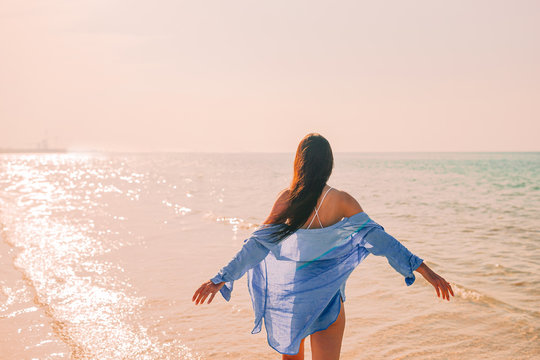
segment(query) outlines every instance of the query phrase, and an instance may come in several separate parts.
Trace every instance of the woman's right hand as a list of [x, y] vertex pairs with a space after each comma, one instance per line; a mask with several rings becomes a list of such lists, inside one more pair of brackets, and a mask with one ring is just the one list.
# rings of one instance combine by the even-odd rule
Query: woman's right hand
[[449, 295], [455, 296], [449, 282], [437, 274], [432, 270], [423, 262], [416, 270], [418, 272], [435, 288], [438, 297], [441, 297], [449, 301]]

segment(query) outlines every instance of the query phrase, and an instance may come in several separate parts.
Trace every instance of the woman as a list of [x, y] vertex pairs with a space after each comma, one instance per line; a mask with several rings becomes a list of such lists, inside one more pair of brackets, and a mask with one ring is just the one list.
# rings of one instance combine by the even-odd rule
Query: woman
[[304, 338], [311, 335], [312, 359], [317, 360], [328, 360], [339, 359], [345, 323], [344, 292], [346, 280], [352, 271], [369, 253], [385, 256], [392, 267], [404, 276], [407, 285], [411, 285], [415, 279], [413, 271], [420, 273], [435, 289], [438, 296], [448, 301], [453, 292], [449, 283], [430, 269], [420, 258], [414, 255], [365, 214], [357, 201], [344, 191], [340, 191], [327, 185], [333, 166], [333, 156], [328, 140], [316, 133], [310, 133], [304, 137], [298, 146], [294, 163], [294, 175], [290, 188], [280, 192], [268, 218], [248, 239], [239, 253], [211, 280], [202, 284], [192, 297], [196, 305], [208, 299], [208, 305], [219, 290], [229, 302], [233, 282], [248, 271], [248, 284], [256, 316], [255, 327], [251, 333], [259, 332], [264, 318], [269, 345], [282, 354], [282, 359], [304, 359]]

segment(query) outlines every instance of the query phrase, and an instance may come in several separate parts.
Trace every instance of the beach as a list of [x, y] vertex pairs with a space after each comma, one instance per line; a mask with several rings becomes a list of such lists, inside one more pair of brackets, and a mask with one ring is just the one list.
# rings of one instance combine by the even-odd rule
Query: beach
[[[278, 354], [267, 345], [265, 331], [251, 335], [254, 317], [245, 277], [236, 282], [230, 303], [218, 294], [212, 304], [193, 306], [192, 293], [230, 260], [253, 230], [267, 217], [279, 191], [290, 185], [294, 153], [65, 153], [61, 154], [0, 154], [0, 359], [278, 359]], [[346, 286], [346, 323], [341, 359], [534, 359], [540, 357], [540, 153], [335, 153], [334, 171], [327, 184], [354, 196], [367, 214], [451, 283], [456, 296], [449, 302], [437, 298], [434, 289], [416, 272], [417, 280], [410, 288], [382, 257], [370, 256], [351, 274]], [[310, 358], [309, 341], [306, 341], [306, 359]]]

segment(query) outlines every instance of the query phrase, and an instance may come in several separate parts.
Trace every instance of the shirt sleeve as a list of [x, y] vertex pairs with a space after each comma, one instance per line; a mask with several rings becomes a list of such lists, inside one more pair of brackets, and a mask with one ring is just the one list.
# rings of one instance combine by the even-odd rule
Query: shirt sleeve
[[392, 236], [385, 232], [383, 228], [380, 228], [375, 228], [367, 233], [364, 240], [364, 247], [371, 253], [378, 256], [385, 256], [389, 264], [398, 272], [404, 276], [406, 285], [409, 286], [413, 284], [415, 280], [415, 276], [413, 271], [416, 270], [424, 260], [413, 254], [397, 240]]
[[219, 271], [217, 275], [210, 280], [215, 284], [222, 282], [226, 282], [220, 290], [220, 292], [226, 301], [230, 301], [231, 294], [233, 287], [234, 281], [241, 278], [245, 273], [263, 260], [268, 255], [269, 249], [256, 240], [252, 236], [244, 241], [244, 244], [240, 251], [236, 254], [230, 262]]

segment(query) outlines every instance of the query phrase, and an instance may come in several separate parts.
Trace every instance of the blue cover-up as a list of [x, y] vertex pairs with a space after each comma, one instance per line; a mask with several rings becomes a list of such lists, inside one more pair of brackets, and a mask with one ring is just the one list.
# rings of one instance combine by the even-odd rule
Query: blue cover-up
[[392, 267], [403, 276], [408, 287], [416, 280], [413, 271], [418, 268], [423, 260], [412, 253], [393, 237], [385, 232], [384, 228], [369, 218], [365, 212], [360, 212], [325, 228], [315, 229], [300, 229], [280, 242], [276, 242], [273, 233], [281, 224], [262, 224], [245, 240], [242, 248], [235, 256], [211, 281], [216, 284], [226, 282], [220, 291], [226, 302], [230, 300], [234, 280], [240, 279], [247, 271], [248, 286], [255, 315], [255, 324], [252, 334], [260, 332], [263, 318], [265, 324], [269, 346], [283, 354], [297, 354], [301, 340], [314, 332], [325, 329], [337, 319], [341, 306], [340, 297], [345, 301], [345, 284], [348, 277], [358, 264], [369, 254], [385, 256]]

